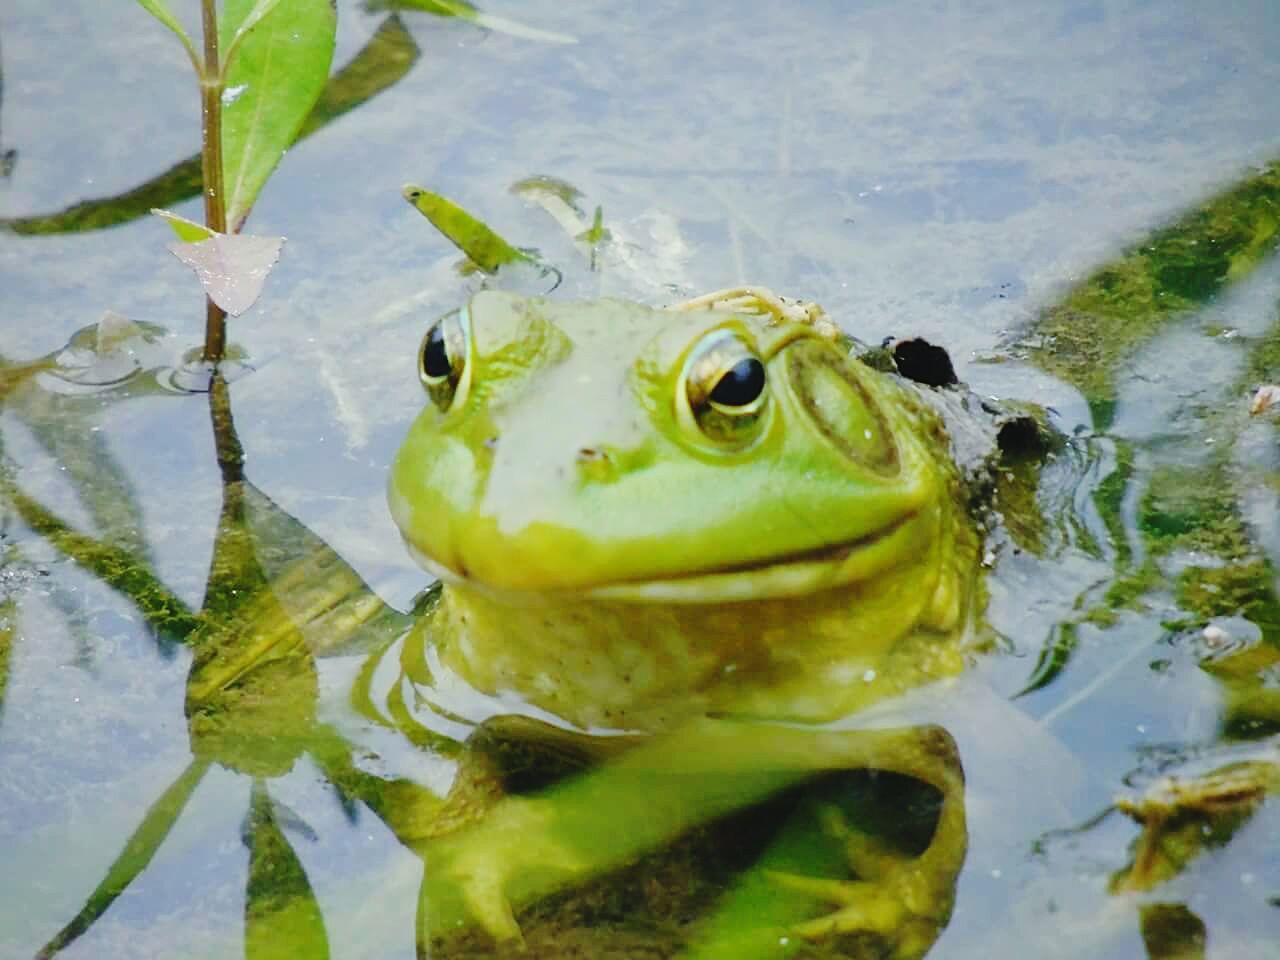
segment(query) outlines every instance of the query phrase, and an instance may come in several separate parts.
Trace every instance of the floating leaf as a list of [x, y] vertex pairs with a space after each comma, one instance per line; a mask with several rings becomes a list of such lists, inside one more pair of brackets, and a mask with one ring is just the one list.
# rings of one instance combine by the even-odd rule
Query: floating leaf
[[513, 262], [535, 262], [529, 255], [512, 246], [485, 224], [449, 199], [413, 184], [407, 184], [402, 189], [403, 196], [482, 271], [489, 274], [496, 273], [500, 267]]
[[368, 0], [364, 7], [369, 10], [415, 10], [443, 17], [451, 17], [464, 20], [482, 28], [530, 40], [556, 44], [570, 44], [578, 42], [575, 37], [529, 26], [509, 19], [484, 13], [464, 0]]
[[139, 4], [160, 22], [174, 33], [182, 43], [198, 75], [202, 73], [201, 62], [193, 43], [190, 37], [162, 0], [138, 0]]
[[[222, 141], [226, 214], [230, 232], [239, 231], [263, 185], [299, 132], [325, 86], [334, 48], [336, 15], [330, 0], [297, 0], [263, 11], [263, 0], [228, 0], [219, 27], [221, 44], [236, 54], [226, 69], [227, 91], [223, 110]], [[237, 36], [253, 16], [258, 19], [244, 36]]]
[[187, 243], [196, 243], [214, 237], [214, 232], [204, 225], [180, 216], [169, 211], [157, 208], [152, 208], [151, 213], [165, 220], [173, 230], [180, 241]]
[[229, 314], [239, 316], [249, 309], [260, 295], [265, 280], [278, 258], [285, 238], [216, 234], [205, 241], [169, 245], [170, 251], [196, 272], [208, 296]]

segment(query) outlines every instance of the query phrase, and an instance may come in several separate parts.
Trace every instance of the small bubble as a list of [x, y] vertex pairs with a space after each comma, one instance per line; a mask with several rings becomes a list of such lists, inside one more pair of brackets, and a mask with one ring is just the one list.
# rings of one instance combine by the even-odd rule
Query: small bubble
[[873, 669], [867, 669], [864, 673], [862, 678], [864, 682], [870, 683], [876, 679], [876, 671]]

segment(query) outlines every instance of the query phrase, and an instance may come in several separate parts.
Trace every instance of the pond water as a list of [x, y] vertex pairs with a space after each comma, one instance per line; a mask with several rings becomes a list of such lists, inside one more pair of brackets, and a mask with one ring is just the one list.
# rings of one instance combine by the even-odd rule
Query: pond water
[[[1042, 2], [497, 2], [482, 9], [546, 34], [339, 2], [338, 68], [382, 37], [407, 68], [400, 79], [291, 148], [255, 206], [248, 229], [289, 239], [260, 301], [230, 328], [249, 365], [229, 385], [249, 486], [228, 500], [215, 454], [207, 396], [168, 390], [148, 374], [107, 390], [67, 382], [67, 365], [95, 363], [94, 336], [65, 345], [109, 311], [150, 326], [145, 347], [129, 339], [142, 370], [171, 369], [200, 338], [205, 308], [189, 270], [165, 251], [167, 227], [145, 216], [102, 230], [33, 233], [20, 225], [77, 203], [124, 194], [194, 154], [199, 100], [182, 49], [134, 3], [9, 1], [0, 14], [0, 196], [0, 335], [4, 504], [0, 544], [0, 956], [255, 956], [412, 957], [426, 950], [417, 940], [423, 872], [394, 801], [351, 787], [369, 774], [438, 786], [454, 759], [398, 739], [345, 704], [365, 662], [325, 638], [370, 590], [387, 608], [362, 608], [369, 628], [394, 633], [428, 581], [405, 552], [384, 501], [388, 465], [424, 398], [413, 368], [425, 324], [469, 296], [455, 253], [398, 195], [406, 180], [430, 185], [567, 270], [560, 297], [622, 296], [657, 305], [744, 283], [815, 301], [863, 342], [918, 335], [944, 345], [974, 391], [1046, 405], [1072, 444], [1044, 474], [1030, 542], [1003, 534], [993, 548], [988, 619], [1001, 641], [936, 703], [908, 702], [901, 716], [945, 723], [965, 764], [968, 847], [932, 957], [1264, 958], [1280, 939], [1280, 801], [1280, 640], [1280, 438], [1273, 415], [1248, 416], [1251, 390], [1280, 380], [1280, 262], [1269, 254], [1280, 218], [1280, 12], [1272, 2]], [[187, 719], [201, 664], [179, 638], [200, 627], [194, 612], [241, 589], [209, 564], [248, 549], [262, 579], [315, 574], [339, 599], [277, 589], [281, 609], [322, 611], [301, 632], [321, 657], [263, 701], [234, 703], [270, 748], [248, 760]], [[615, 255], [593, 274], [553, 220], [507, 191], [534, 174], [564, 179], [602, 209]], [[1144, 249], [1153, 250], [1156, 299], [1116, 309], [1127, 351], [1094, 344], [1091, 372], [1052, 357], [1070, 337], [1054, 320], [1119, 293]], [[1145, 808], [1146, 830], [1109, 806], [1166, 773], [1197, 777], [1238, 762], [1247, 782], [1221, 787], [1211, 816]], [[565, 927], [558, 948], [594, 955], [665, 955], [675, 941], [659, 920], [599, 909], [609, 922]], [[481, 937], [438, 949], [441, 956], [502, 953]], [[526, 932], [535, 955], [560, 955], [536, 921]], [[1167, 872], [1126, 892], [1137, 859]], [[172, 5], [194, 23], [194, 2]], [[173, 206], [197, 219], [197, 200]]]

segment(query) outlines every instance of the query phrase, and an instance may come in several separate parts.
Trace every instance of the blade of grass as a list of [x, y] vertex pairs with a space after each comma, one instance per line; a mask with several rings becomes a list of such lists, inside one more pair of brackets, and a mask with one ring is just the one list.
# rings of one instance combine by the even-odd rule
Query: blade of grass
[[194, 760], [150, 808], [143, 820], [127, 842], [124, 849], [108, 869], [106, 876], [90, 895], [80, 912], [45, 945], [36, 956], [37, 960], [52, 958], [88, 930], [107, 910], [149, 864], [179, 818], [210, 765], [208, 761]]

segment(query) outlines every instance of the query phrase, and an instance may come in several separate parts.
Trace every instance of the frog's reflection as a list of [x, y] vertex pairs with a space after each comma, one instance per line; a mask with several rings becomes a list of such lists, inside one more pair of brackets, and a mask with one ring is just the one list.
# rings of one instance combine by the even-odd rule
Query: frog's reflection
[[[419, 921], [420, 950], [434, 956], [529, 947], [550, 949], [570, 936], [597, 956], [622, 951], [641, 930], [661, 956], [778, 956], [788, 945], [812, 940], [841, 955], [924, 956], [948, 921], [967, 842], [962, 768], [953, 738], [940, 726], [842, 730], [698, 717], [655, 736], [584, 734], [538, 710], [469, 691], [441, 663], [429, 645], [429, 614], [406, 637], [363, 666], [354, 701], [366, 718], [399, 732], [419, 757], [424, 747], [448, 766], [447, 776], [426, 775], [435, 791], [398, 781], [394, 808], [384, 799], [379, 813], [425, 861]], [[384, 738], [379, 744], [383, 762], [393, 759]], [[460, 751], [456, 740], [470, 730]]]

